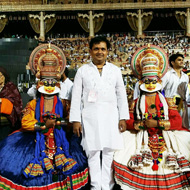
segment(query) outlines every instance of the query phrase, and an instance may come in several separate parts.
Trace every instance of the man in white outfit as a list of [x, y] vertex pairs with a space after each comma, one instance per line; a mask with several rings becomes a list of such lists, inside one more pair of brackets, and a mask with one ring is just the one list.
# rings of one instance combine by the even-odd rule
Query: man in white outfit
[[185, 72], [189, 78], [188, 89], [189, 94], [188, 95], [187, 101], [188, 113], [189, 129], [190, 129], [190, 70], [188, 70]]
[[[180, 114], [182, 117], [183, 121], [182, 123], [184, 127], [189, 128], [188, 120], [187, 109], [183, 110], [182, 107], [186, 108], [184, 102], [187, 102], [188, 100], [189, 92], [188, 88], [189, 78], [182, 70], [184, 67], [184, 56], [181, 54], [172, 54], [169, 59], [169, 63], [171, 68], [165, 75], [162, 79], [162, 90], [164, 90], [165, 96], [169, 101], [169, 99], [167, 98], [174, 99], [175, 99], [175, 102], [178, 107], [178, 110]], [[181, 90], [179, 90], [179, 87], [181, 87]]]
[[116, 66], [106, 61], [110, 44], [108, 40], [104, 37], [100, 37], [91, 38], [90, 45], [90, 53], [92, 60], [89, 64], [86, 64], [79, 68], [75, 76], [72, 95], [70, 114], [70, 120], [73, 124], [73, 131], [78, 137], [82, 132], [82, 141], [81, 143], [87, 155], [88, 159], [90, 178], [91, 186], [91, 190], [112, 190], [114, 185], [112, 164], [114, 151], [124, 148], [122, 134], [120, 133], [126, 131], [126, 121], [129, 117], [128, 105], [126, 92], [120, 69]]
[[62, 81], [60, 83], [61, 90], [59, 94], [59, 97], [60, 99], [71, 100], [72, 90], [73, 86], [73, 82], [68, 78], [68, 68], [65, 68], [65, 70], [62, 76]]
[[[181, 54], [174, 54], [170, 56], [169, 61], [171, 69], [167, 71], [167, 72], [162, 79], [162, 91], [163, 89], [165, 93], [165, 97], [174, 98], [175, 96], [180, 98], [179, 94], [178, 93], [178, 86], [183, 82], [185, 82], [187, 86], [189, 82], [189, 79], [187, 75], [182, 70], [184, 67], [184, 56]], [[186, 97], [188, 97], [188, 88], [185, 93], [186, 93]]]

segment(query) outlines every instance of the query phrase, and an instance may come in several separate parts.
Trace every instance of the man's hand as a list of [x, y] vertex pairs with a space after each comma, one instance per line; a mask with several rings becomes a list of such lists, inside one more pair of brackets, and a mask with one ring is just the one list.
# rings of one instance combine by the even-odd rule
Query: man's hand
[[80, 122], [73, 122], [73, 133], [79, 137], [80, 137], [80, 133], [82, 133], [82, 127]]
[[126, 121], [124, 120], [120, 120], [119, 123], [119, 128], [120, 132], [122, 132], [126, 131], [126, 126], [127, 128]]
[[157, 125], [157, 120], [151, 119], [147, 119], [146, 121], [145, 119], [145, 124], [147, 128], [150, 128], [157, 127], [158, 123]]

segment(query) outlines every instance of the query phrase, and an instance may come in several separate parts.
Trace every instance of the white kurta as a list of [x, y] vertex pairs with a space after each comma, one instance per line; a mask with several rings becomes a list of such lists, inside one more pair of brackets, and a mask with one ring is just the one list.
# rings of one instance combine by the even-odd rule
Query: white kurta
[[72, 92], [73, 82], [68, 78], [66, 78], [66, 80], [62, 82], [60, 82], [61, 92], [60, 90], [59, 97], [60, 99], [64, 99], [71, 100], [71, 96]]
[[[72, 96], [70, 115], [70, 122], [76, 121], [81, 122], [83, 127], [82, 140], [82, 145], [84, 149], [89, 151], [96, 150], [103, 150], [103, 148], [109, 148], [114, 150], [123, 148], [123, 141], [121, 133], [119, 131], [118, 124], [119, 120], [124, 119], [129, 119], [129, 115], [127, 97], [120, 69], [116, 66], [112, 64], [107, 62], [102, 71], [101, 77], [96, 66], [92, 62], [79, 68], [76, 74], [73, 87]], [[90, 92], [96, 93], [97, 97], [95, 102], [89, 102], [88, 99]]]

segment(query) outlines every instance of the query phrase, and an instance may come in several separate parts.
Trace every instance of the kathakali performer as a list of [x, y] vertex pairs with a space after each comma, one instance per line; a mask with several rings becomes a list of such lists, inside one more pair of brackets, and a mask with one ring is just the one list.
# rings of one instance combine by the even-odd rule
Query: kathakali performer
[[182, 126], [182, 119], [177, 110], [175, 103], [170, 99], [165, 98], [160, 91], [161, 87], [161, 77], [166, 73], [168, 66], [167, 56], [161, 48], [153, 45], [148, 45], [142, 47], [137, 50], [132, 59], [131, 65], [134, 75], [138, 77], [140, 81], [140, 97], [134, 101], [130, 108], [130, 120], [127, 121], [127, 131], [123, 133], [125, 141], [125, 149], [116, 152], [114, 156], [114, 166], [116, 183], [120, 185], [121, 189], [126, 190], [132, 189], [151, 190], [156, 190], [160, 189], [165, 190], [190, 189], [190, 131]]
[[62, 103], [58, 96], [60, 89], [59, 81], [64, 71], [66, 63], [65, 55], [63, 53], [61, 49], [54, 45], [48, 44], [42, 44], [34, 49], [30, 57], [29, 65], [31, 70], [39, 80], [37, 87], [38, 91], [38, 98], [29, 102], [23, 112], [22, 125], [21, 130], [15, 132], [0, 142], [0, 189], [20, 189], [24, 190], [33, 189], [33, 190], [62, 189], [68, 190], [73, 189], [84, 189], [88, 183], [88, 169], [86, 157], [80, 145], [79, 138], [74, 136], [67, 136], [63, 119], [63, 112], [64, 112]]

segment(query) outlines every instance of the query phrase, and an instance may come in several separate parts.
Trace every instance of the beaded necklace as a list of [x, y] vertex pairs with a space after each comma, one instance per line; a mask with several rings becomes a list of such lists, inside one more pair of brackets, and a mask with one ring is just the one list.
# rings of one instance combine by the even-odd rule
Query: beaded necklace
[[[162, 153], [165, 149], [165, 142], [163, 137], [158, 134], [155, 134], [149, 137], [149, 142], [148, 144], [150, 149], [152, 153], [153, 166], [152, 167], [153, 170], [158, 170], [158, 164], [161, 162], [162, 158]], [[151, 106], [149, 106], [153, 109], [156, 108], [156, 112], [158, 113], [149, 113], [148, 110], [148, 105], [146, 99], [145, 102], [145, 111], [144, 118], [147, 119], [156, 119], [154, 120], [164, 119], [164, 112], [163, 105], [160, 101], [159, 96], [157, 93], [155, 99], [155, 104], [151, 104]]]

